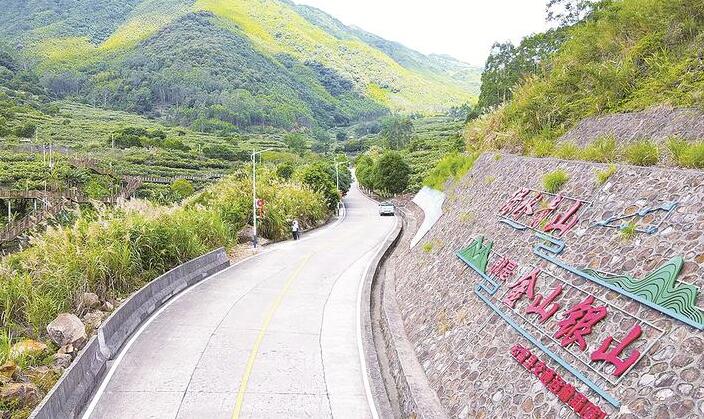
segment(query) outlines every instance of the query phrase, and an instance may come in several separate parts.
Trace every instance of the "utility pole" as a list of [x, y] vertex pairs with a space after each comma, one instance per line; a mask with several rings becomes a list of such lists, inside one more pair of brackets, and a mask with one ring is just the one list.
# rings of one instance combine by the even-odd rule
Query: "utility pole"
[[257, 208], [256, 185], [256, 156], [267, 151], [271, 150], [273, 148], [268, 148], [263, 150], [258, 151], [252, 150], [251, 158], [252, 162], [252, 197], [253, 219], [253, 247], [256, 248], [258, 243], [257, 230]]

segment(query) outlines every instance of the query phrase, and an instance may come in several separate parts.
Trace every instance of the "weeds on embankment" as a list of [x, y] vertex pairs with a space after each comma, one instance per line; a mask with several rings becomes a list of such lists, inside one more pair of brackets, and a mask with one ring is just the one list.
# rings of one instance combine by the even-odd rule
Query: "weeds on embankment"
[[[73, 226], [50, 228], [32, 239], [30, 247], [0, 260], [0, 363], [7, 361], [10, 346], [21, 337], [46, 341], [46, 325], [60, 313], [75, 311], [79, 296], [86, 292], [95, 293], [105, 300], [125, 297], [155, 277], [178, 265], [220, 246], [230, 247], [236, 243], [238, 231], [247, 225], [252, 216], [251, 181], [246, 175], [224, 179], [199, 195], [177, 206], [161, 207], [139, 201], [130, 203], [119, 208], [79, 213]], [[263, 170], [258, 177], [258, 196], [266, 201], [259, 232], [263, 237], [278, 240], [288, 236], [289, 220], [296, 217], [304, 228], [320, 224], [330, 215], [322, 195], [297, 182], [281, 180]]]

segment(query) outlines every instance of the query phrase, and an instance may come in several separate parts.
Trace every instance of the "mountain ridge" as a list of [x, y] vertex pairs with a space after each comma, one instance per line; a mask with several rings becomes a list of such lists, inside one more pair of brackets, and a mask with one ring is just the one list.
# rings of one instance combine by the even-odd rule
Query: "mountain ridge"
[[[0, 39], [19, 45], [24, 54], [35, 60], [43, 75], [42, 80], [58, 97], [80, 97], [95, 104], [167, 118], [187, 126], [205, 118], [215, 125], [222, 123], [239, 129], [254, 125], [269, 125], [287, 128], [343, 125], [387, 112], [410, 112], [433, 113], [476, 99], [480, 71], [457, 60], [424, 55], [400, 44], [343, 24], [332, 16], [318, 9], [284, 0], [250, 0], [239, 2], [220, 0], [99, 0], [66, 0], [60, 2], [10, 0], [0, 21]], [[200, 62], [197, 53], [175, 42], [189, 42], [206, 60]], [[196, 30], [200, 38], [173, 34]], [[227, 115], [241, 111], [246, 106], [245, 116], [232, 117]], [[216, 50], [229, 62], [225, 63], [208, 49]], [[169, 45], [163, 42], [165, 34], [171, 34]], [[166, 95], [165, 91], [179, 91], [179, 95]], [[219, 82], [219, 77], [230, 82], [226, 86]], [[222, 72], [223, 67], [239, 74]]]

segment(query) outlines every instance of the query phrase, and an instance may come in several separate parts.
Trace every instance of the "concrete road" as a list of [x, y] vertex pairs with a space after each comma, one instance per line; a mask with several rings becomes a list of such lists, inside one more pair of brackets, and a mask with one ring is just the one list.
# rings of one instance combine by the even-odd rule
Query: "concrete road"
[[266, 418], [364, 418], [372, 416], [366, 396], [357, 338], [358, 293], [363, 275], [373, 255], [395, 224], [394, 217], [380, 217], [375, 203], [364, 197], [354, 185], [345, 200], [346, 213], [337, 223], [302, 236], [301, 241], [280, 243], [264, 249], [261, 254], [236, 265], [183, 292], [150, 318], [132, 338], [109, 368], [106, 378], [86, 409], [84, 418], [205, 418], [210, 419], [247, 417]]

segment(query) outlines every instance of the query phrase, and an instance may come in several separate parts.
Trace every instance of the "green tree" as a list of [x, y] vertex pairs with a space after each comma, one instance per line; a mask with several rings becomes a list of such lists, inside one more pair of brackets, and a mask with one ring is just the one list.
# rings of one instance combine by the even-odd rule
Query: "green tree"
[[278, 165], [276, 171], [277, 176], [281, 178], [286, 180], [290, 179], [293, 174], [295, 170], [293, 164], [288, 162], [285, 162]]
[[[482, 81], [478, 106], [482, 110], [486, 110], [496, 106], [508, 100], [512, 97], [513, 88], [530, 75], [539, 73], [542, 63], [560, 48], [566, 39], [566, 29], [559, 28], [536, 34], [524, 38], [518, 46], [514, 46], [511, 42], [494, 44], [488, 57], [481, 77]], [[472, 112], [467, 117], [475, 117], [476, 113]]]
[[547, 20], [549, 22], [557, 23], [560, 26], [571, 26], [590, 17], [595, 10], [602, 6], [601, 4], [610, 3], [610, 0], [605, 1], [593, 0], [548, 0], [546, 8]]
[[410, 168], [403, 158], [400, 153], [393, 151], [387, 151], [378, 159], [374, 166], [374, 183], [377, 188], [395, 194], [403, 192], [407, 188], [410, 172]]
[[394, 149], [401, 149], [409, 142], [413, 134], [413, 124], [410, 118], [406, 116], [393, 115], [386, 118], [382, 121], [382, 128], [380, 133], [381, 137], [385, 140], [389, 148]]
[[285, 135], [284, 141], [290, 149], [299, 154], [303, 154], [308, 148], [308, 143], [305, 136], [299, 132], [293, 132]]
[[365, 188], [374, 190], [374, 161], [371, 157], [366, 154], [361, 154], [355, 161], [355, 173], [359, 184]]
[[337, 207], [340, 197], [335, 184], [329, 173], [325, 168], [318, 164], [309, 164], [301, 168], [297, 174], [299, 180], [313, 190], [322, 194], [329, 209], [333, 209]]
[[170, 191], [176, 195], [179, 199], [183, 199], [193, 194], [195, 190], [193, 184], [189, 181], [185, 179], [176, 179], [171, 183], [170, 187]]
[[30, 138], [35, 135], [36, 129], [36, 125], [28, 122], [16, 128], [14, 133], [17, 137], [26, 138]]

